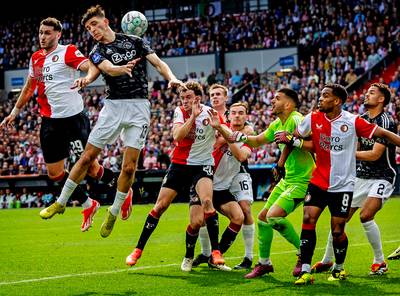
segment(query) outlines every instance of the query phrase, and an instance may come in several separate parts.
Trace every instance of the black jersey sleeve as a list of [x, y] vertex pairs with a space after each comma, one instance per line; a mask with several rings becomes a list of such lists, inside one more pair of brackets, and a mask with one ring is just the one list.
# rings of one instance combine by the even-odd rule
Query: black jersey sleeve
[[97, 66], [98, 65], [102, 62], [107, 59], [104, 54], [101, 46], [98, 45], [100, 44], [96, 44], [92, 50], [89, 55], [89, 58], [93, 64]]

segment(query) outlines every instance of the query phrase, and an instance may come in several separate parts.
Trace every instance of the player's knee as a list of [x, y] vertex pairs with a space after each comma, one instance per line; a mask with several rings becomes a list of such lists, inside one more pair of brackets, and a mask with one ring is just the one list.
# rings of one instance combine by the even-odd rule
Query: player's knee
[[317, 220], [309, 213], [305, 211], [303, 215], [303, 223], [310, 224], [316, 224], [316, 222]]
[[135, 172], [136, 167], [136, 163], [134, 162], [130, 162], [132, 163], [127, 163], [123, 164], [122, 169], [123, 172], [128, 175], [133, 175]]
[[96, 157], [96, 155], [92, 155], [88, 153], [83, 153], [79, 160], [79, 163], [84, 167], [88, 167], [95, 161]]
[[374, 217], [373, 213], [366, 211], [361, 211], [360, 214], [360, 219], [361, 223], [364, 223], [370, 221], [374, 219]]
[[190, 225], [193, 230], [198, 230], [203, 226], [204, 222], [204, 220], [202, 216], [200, 215], [201, 216], [193, 217], [191, 218]]
[[202, 199], [203, 208], [204, 207], [205, 209], [209, 209], [213, 207], [213, 205], [211, 199], [212, 198], [206, 198], [208, 197]]
[[244, 221], [244, 217], [243, 213], [237, 213], [232, 216], [231, 221], [232, 222], [238, 225], [242, 225]]

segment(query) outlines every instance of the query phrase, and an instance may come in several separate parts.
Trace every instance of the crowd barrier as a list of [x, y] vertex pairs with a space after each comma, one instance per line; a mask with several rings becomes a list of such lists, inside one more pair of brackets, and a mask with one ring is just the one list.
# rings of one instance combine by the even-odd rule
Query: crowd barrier
[[[161, 184], [166, 172], [165, 170], [137, 170], [135, 177], [135, 181], [133, 185], [134, 195], [134, 203], [153, 203], [156, 201]], [[24, 187], [30, 192], [35, 192], [50, 193], [56, 192], [57, 188], [53, 184], [46, 175], [18, 175], [14, 176], [0, 176], [0, 189], [5, 189], [9, 188], [15, 194], [21, 193]], [[253, 182], [252, 181], [254, 200], [262, 200], [271, 184], [272, 177], [271, 170], [275, 165], [263, 165], [251, 166], [249, 169]], [[104, 184], [100, 183], [95, 186], [91, 186], [89, 181], [82, 184], [86, 184], [90, 195], [99, 200], [103, 204], [108, 204], [112, 203], [114, 196], [114, 192]], [[178, 195], [175, 200], [178, 202], [188, 202], [189, 196], [182, 196]]]

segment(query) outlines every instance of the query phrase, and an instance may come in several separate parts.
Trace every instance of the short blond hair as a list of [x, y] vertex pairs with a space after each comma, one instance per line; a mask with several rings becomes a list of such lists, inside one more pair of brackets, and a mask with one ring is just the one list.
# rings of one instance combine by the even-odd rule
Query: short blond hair
[[232, 104], [229, 109], [231, 109], [233, 107], [244, 107], [247, 115], [249, 109], [248, 107], [248, 103], [246, 102], [238, 102], [233, 104]]
[[225, 86], [221, 84], [219, 84], [215, 83], [217, 84], [212, 84], [209, 89], [209, 93], [210, 92], [214, 89], [220, 88], [223, 89], [224, 95], [227, 96], [228, 94], [228, 88]]

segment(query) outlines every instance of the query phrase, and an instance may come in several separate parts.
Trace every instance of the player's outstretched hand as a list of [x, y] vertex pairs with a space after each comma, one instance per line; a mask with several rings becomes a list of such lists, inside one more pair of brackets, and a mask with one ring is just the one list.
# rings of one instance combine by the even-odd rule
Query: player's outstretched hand
[[79, 77], [81, 78], [76, 79], [71, 87], [71, 89], [79, 88], [77, 89], [79, 90], [86, 87], [90, 82], [89, 81], [89, 80], [84, 77]]
[[290, 147], [293, 143], [293, 135], [286, 131], [279, 131], [274, 134], [274, 139], [277, 144], [283, 144], [290, 145]]
[[193, 114], [194, 118], [196, 118], [200, 115], [203, 109], [202, 108], [200, 103], [200, 99], [195, 99], [192, 106], [192, 116]]
[[168, 88], [170, 89], [171, 88], [176, 88], [184, 85], [184, 84], [181, 80], [175, 79], [171, 79], [168, 84]]
[[220, 118], [217, 111], [213, 109], [209, 109], [211, 110], [208, 110], [208, 113], [210, 121], [210, 125], [214, 128], [216, 129], [217, 128], [221, 125], [220, 122]]
[[242, 132], [236, 131], [235, 130], [227, 139], [227, 140], [229, 143], [242, 142], [246, 142], [248, 139], [247, 135], [243, 134]]
[[277, 165], [276, 165], [272, 170], [273, 177], [275, 181], [275, 182], [279, 182], [280, 180], [280, 179], [285, 177], [285, 168], [281, 166]]
[[14, 122], [16, 116], [11, 114], [4, 118], [4, 120], [0, 123], [0, 127], [2, 128], [9, 127], [13, 126], [13, 122]]
[[130, 77], [132, 77], [132, 71], [133, 69], [140, 60], [142, 58], [138, 58], [130, 61], [125, 65], [119, 66], [122, 67], [122, 71]]

